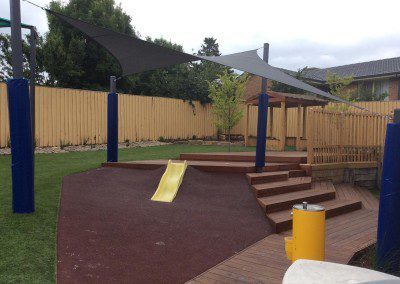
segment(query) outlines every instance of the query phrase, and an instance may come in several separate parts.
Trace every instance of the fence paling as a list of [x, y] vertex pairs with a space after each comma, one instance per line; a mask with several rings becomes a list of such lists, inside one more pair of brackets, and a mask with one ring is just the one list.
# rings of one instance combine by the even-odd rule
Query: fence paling
[[[107, 135], [106, 106], [106, 92], [103, 92], [36, 86], [36, 140], [38, 146], [60, 146], [60, 144], [105, 143]], [[195, 115], [191, 106], [186, 102], [176, 99], [128, 95], [121, 94], [119, 136], [119, 142], [129, 141], [154, 140], [160, 137], [176, 139], [181, 138], [191, 138], [194, 134], [198, 137], [211, 136], [217, 134], [212, 121], [211, 105], [207, 104], [203, 106], [199, 102], [195, 102]], [[380, 117], [355, 109], [351, 109], [351, 114], [345, 115], [342, 133], [337, 135], [326, 128], [327, 124], [338, 117], [327, 111], [320, 113], [315, 113], [316, 124], [314, 128], [316, 133], [323, 136], [327, 135], [331, 140], [320, 140], [315, 135], [315, 145], [329, 145], [333, 143], [340, 145], [360, 145], [361, 141], [370, 146], [383, 144], [387, 121]], [[0, 83], [0, 147], [7, 146], [9, 139], [9, 128], [6, 83]], [[362, 160], [361, 155], [374, 156], [369, 152], [364, 153], [354, 150], [351, 155], [343, 150], [332, 148], [328, 156], [322, 152], [315, 151], [316, 159], [323, 160], [329, 159], [338, 161], [345, 159], [352, 159]], [[357, 102], [356, 104], [385, 115], [390, 115], [395, 108], [400, 108], [400, 101], [388, 102]], [[298, 133], [298, 125], [304, 126], [297, 123], [297, 108], [287, 109], [287, 137], [295, 137]], [[269, 111], [268, 123], [273, 120], [275, 124], [268, 126], [268, 136], [279, 136], [281, 109], [275, 108], [273, 112]], [[249, 124], [248, 133], [251, 137], [256, 135], [257, 107], [249, 106]], [[245, 116], [231, 132], [237, 134], [245, 134]], [[372, 125], [360, 124], [360, 114], [363, 118], [367, 113]], [[339, 119], [330, 127], [337, 128]], [[312, 122], [308, 119], [308, 128], [312, 128]], [[319, 120], [326, 120], [323, 125]], [[363, 159], [372, 159], [370, 156]], [[363, 127], [362, 132], [359, 127]]]
[[342, 113], [318, 109], [309, 109], [309, 129], [307, 134], [308, 140], [308, 162], [317, 164], [324, 163], [359, 162], [379, 161], [381, 154], [385, 136], [386, 126], [389, 121], [386, 116], [372, 115], [368, 113]]

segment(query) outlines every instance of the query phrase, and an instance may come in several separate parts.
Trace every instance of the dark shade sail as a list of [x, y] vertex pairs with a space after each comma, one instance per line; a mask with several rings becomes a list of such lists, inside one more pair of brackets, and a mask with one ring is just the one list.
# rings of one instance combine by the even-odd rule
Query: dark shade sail
[[47, 9], [46, 11], [79, 30], [108, 50], [118, 61], [122, 69], [123, 76], [150, 70], [167, 67], [176, 64], [200, 60], [205, 60], [217, 63], [282, 83], [294, 87], [331, 99], [342, 102], [357, 108], [364, 109], [303, 82], [287, 74], [263, 61], [257, 54], [257, 50], [253, 50], [222, 56], [200, 56], [188, 54], [133, 37], [113, 31], [109, 29], [90, 24], [84, 21], [72, 18]]
[[124, 76], [154, 69], [167, 67], [176, 64], [199, 60], [199, 58], [182, 52], [160, 46], [144, 40], [113, 31], [109, 29], [96, 26], [80, 20], [71, 18], [53, 11], [45, 10], [63, 21], [68, 23], [82, 32], [108, 50], [118, 61], [122, 69], [122, 75]]

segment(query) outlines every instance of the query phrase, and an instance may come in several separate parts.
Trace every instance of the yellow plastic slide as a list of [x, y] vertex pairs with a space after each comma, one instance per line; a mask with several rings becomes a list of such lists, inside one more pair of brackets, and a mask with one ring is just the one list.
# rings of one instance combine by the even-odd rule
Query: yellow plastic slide
[[172, 163], [170, 159], [168, 162], [167, 168], [161, 179], [157, 189], [151, 199], [153, 201], [168, 202], [172, 202], [175, 197], [182, 182], [187, 166], [187, 162], [185, 161], [182, 163]]

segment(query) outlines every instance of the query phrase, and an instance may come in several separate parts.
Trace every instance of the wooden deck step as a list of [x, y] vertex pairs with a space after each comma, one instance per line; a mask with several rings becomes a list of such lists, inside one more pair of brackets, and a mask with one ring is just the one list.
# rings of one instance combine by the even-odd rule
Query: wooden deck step
[[257, 197], [262, 197], [275, 195], [304, 190], [311, 189], [311, 177], [294, 177], [284, 181], [278, 181], [253, 185], [252, 188], [255, 193]]
[[[243, 162], [255, 162], [255, 152], [225, 152], [221, 153], [215, 152], [217, 153], [180, 153], [180, 160], [205, 161], [220, 161]], [[307, 163], [306, 152], [266, 152], [266, 162], [275, 163]]]
[[294, 192], [266, 197], [261, 197], [257, 199], [259, 203], [265, 211], [266, 213], [270, 213], [288, 209], [292, 208], [296, 204], [304, 202], [314, 203], [318, 203], [324, 201], [330, 200], [335, 198], [335, 190], [331, 188], [326, 190], [314, 189]]
[[304, 170], [292, 170], [290, 171], [289, 172], [289, 177], [300, 177], [307, 176], [306, 171]]
[[298, 170], [300, 169], [300, 165], [295, 163], [266, 163], [266, 164], [263, 169], [264, 172], [283, 171], [287, 171]]
[[[362, 209], [362, 202], [359, 200], [341, 200], [335, 199], [333, 200], [319, 202], [316, 204], [323, 206], [326, 211], [326, 218], [331, 218], [343, 214], [357, 210]], [[292, 225], [292, 220], [291, 213], [292, 209], [288, 209], [268, 214], [267, 213], [267, 217], [271, 224], [275, 228], [275, 232], [278, 233], [291, 229]]]
[[247, 173], [246, 176], [250, 185], [259, 184], [268, 182], [281, 181], [287, 180], [289, 177], [289, 171], [279, 171], [275, 172], [271, 172], [253, 173]]

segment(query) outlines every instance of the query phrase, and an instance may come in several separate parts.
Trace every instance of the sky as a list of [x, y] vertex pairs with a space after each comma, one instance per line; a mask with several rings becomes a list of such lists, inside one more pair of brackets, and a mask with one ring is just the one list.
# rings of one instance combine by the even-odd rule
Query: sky
[[[161, 37], [183, 45], [185, 51], [191, 53], [199, 49], [205, 36], [217, 38], [222, 54], [228, 54], [262, 47], [264, 42], [270, 43], [269, 63], [274, 66], [294, 70], [307, 66], [321, 68], [400, 56], [400, 28], [398, 13], [400, 9], [400, 1], [390, 0], [371, 1], [341, 0], [330, 1], [322, 0], [249, 0], [245, 1], [227, 0], [204, 0], [200, 1], [186, 0], [116, 0], [116, 3], [121, 3], [123, 10], [132, 17], [132, 24], [142, 37]], [[47, 19], [44, 11], [21, 0], [22, 22], [36, 26], [42, 35], [47, 31]], [[0, 0], [0, 17], [9, 18], [9, 0]], [[30, 0], [42, 6], [46, 6], [50, 2], [46, 0]]]

